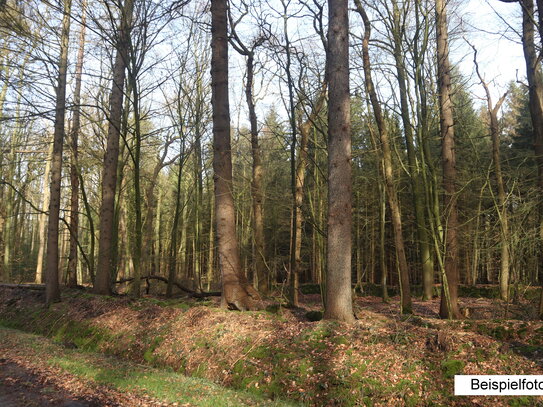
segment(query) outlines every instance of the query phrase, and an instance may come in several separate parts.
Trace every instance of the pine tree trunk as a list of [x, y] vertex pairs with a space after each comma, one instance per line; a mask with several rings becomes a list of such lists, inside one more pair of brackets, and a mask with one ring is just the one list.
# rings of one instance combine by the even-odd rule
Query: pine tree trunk
[[328, 0], [329, 18], [327, 60], [327, 72], [329, 87], [328, 119], [329, 123], [328, 132], [328, 234], [325, 318], [349, 322], [355, 321], [352, 305], [351, 269], [351, 251], [352, 243], [351, 228], [352, 224], [351, 201], [351, 145], [350, 122], [349, 67], [348, 0]]
[[104, 161], [102, 177], [102, 201], [100, 211], [100, 231], [98, 263], [94, 286], [94, 293], [107, 295], [111, 293], [111, 280], [114, 268], [116, 246], [115, 225], [115, 198], [116, 194], [119, 151], [119, 142], [122, 118], [124, 85], [126, 74], [125, 70], [128, 62], [128, 53], [130, 29], [132, 21], [133, 7], [133, 0], [125, 0], [122, 10], [122, 14], [115, 59], [113, 70], [113, 81], [110, 96], [110, 102], [109, 121], [106, 151], [104, 157]]

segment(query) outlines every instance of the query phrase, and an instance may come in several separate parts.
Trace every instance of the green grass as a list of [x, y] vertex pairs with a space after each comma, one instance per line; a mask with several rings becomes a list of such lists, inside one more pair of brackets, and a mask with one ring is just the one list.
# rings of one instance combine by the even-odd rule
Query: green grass
[[295, 404], [277, 400], [271, 401], [246, 392], [226, 389], [210, 381], [201, 378], [187, 377], [169, 370], [151, 368], [123, 361], [118, 359], [76, 349], [67, 349], [41, 337], [6, 328], [0, 328], [0, 342], [8, 348], [16, 348], [19, 352], [23, 351], [26, 357], [38, 363], [45, 361], [48, 365], [57, 367], [82, 379], [110, 387], [122, 392], [129, 391], [147, 395], [163, 401], [188, 403], [195, 406], [219, 407], [254, 406], [286, 406]]

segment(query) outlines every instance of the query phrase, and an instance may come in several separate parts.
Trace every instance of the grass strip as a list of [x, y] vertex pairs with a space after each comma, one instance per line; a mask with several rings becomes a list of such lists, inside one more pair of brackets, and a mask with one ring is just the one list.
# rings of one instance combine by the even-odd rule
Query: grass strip
[[267, 406], [292, 406], [296, 404], [278, 400], [268, 400], [246, 392], [227, 389], [205, 379], [188, 377], [172, 371], [148, 367], [128, 362], [112, 357], [75, 349], [68, 349], [54, 343], [46, 338], [12, 329], [0, 327], [0, 348], [7, 357], [14, 352], [34, 364], [46, 364], [60, 369], [83, 380], [106, 386], [119, 391], [127, 391], [134, 392], [167, 402], [172, 403], [176, 402], [193, 406], [212, 407]]

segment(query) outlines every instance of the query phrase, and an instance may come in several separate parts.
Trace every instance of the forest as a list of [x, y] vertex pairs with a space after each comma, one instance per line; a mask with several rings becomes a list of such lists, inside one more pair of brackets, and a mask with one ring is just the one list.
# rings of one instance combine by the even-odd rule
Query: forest
[[0, 406], [239, 406], [243, 405], [388, 406], [543, 406], [543, 393], [519, 396], [455, 396], [454, 375], [543, 375], [543, 0], [0, 0], [0, 351]]

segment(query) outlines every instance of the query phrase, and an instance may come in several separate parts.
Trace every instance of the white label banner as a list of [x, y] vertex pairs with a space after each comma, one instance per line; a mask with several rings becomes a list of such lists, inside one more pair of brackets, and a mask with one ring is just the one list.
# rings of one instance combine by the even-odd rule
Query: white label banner
[[504, 396], [539, 395], [543, 395], [543, 375], [455, 375], [454, 395], [499, 395]]

